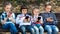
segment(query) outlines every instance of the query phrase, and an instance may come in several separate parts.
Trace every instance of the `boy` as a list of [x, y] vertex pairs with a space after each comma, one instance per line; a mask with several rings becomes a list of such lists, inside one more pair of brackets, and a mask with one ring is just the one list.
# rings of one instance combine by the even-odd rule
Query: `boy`
[[59, 30], [58, 29], [56, 25], [57, 24], [57, 20], [55, 15], [56, 14], [52, 13], [51, 8], [53, 7], [49, 4], [45, 5], [45, 12], [41, 14], [43, 17], [44, 25], [45, 31], [46, 29], [48, 33], [46, 34], [57, 34]]
[[1, 16], [1, 22], [3, 26], [3, 29], [9, 29], [11, 33], [12, 34], [19, 34], [17, 33], [18, 31], [16, 28], [14, 22], [15, 24], [15, 14], [11, 11], [12, 7], [11, 3], [7, 2], [5, 2], [4, 5], [4, 11]]

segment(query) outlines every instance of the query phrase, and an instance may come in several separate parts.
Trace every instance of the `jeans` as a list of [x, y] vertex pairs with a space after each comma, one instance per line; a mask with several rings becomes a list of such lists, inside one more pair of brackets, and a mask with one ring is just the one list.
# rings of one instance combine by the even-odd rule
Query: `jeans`
[[33, 27], [35, 31], [35, 34], [43, 34], [44, 32], [44, 31], [43, 27], [39, 24], [35, 24]]
[[28, 25], [24, 25], [20, 26], [20, 28], [22, 32], [22, 34], [26, 34], [26, 30], [29, 30], [27, 31], [31, 32], [31, 34], [34, 34], [34, 28], [33, 30], [32, 26]]
[[13, 23], [7, 23], [9, 24], [4, 24], [3, 27], [3, 29], [9, 29], [11, 33], [12, 34], [16, 34], [18, 31]]
[[47, 32], [47, 34], [57, 34], [59, 32], [59, 28], [58, 30], [57, 26], [53, 25], [47, 25], [46, 24], [45, 29]]

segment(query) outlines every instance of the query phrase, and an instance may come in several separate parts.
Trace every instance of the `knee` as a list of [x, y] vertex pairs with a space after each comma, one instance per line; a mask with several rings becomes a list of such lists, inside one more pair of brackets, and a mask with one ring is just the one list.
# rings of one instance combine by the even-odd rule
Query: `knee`
[[39, 27], [40, 31], [43, 31], [44, 33], [44, 31], [43, 27]]
[[39, 29], [37, 28], [34, 29], [37, 31], [39, 31]]
[[58, 28], [53, 31], [58, 32], [59, 32], [59, 29]]
[[35, 32], [36, 31], [38, 31], [40, 30], [36, 27], [34, 27]]
[[52, 30], [50, 29], [46, 31], [48, 31], [48, 32], [52, 33]]
[[31, 32], [35, 33], [34, 32], [34, 29], [32, 28], [31, 27]]
[[24, 33], [26, 31], [25, 28], [26, 27], [22, 27], [21, 29]]
[[47, 32], [52, 32], [52, 30], [50, 26], [48, 24], [47, 26], [46, 24], [45, 29]]

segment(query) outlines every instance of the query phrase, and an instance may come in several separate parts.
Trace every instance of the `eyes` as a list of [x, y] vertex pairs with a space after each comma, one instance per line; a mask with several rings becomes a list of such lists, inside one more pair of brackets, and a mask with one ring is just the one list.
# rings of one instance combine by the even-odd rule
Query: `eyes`
[[51, 6], [47, 6], [46, 9], [51, 9]]
[[5, 9], [12, 9], [12, 6], [10, 5], [6, 5]]
[[48, 9], [52, 9], [50, 8], [45, 8]]
[[35, 10], [34, 13], [39, 13], [39, 10]]
[[6, 9], [12, 9], [8, 7], [7, 7]]
[[23, 9], [22, 11], [27, 11], [27, 9]]

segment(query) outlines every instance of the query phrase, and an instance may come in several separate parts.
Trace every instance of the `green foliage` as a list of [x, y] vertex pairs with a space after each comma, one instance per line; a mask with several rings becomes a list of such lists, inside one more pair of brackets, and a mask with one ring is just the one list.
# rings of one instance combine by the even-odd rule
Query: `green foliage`
[[52, 1], [53, 3], [52, 4], [56, 3], [55, 4], [55, 6], [59, 6], [60, 8], [60, 0], [4, 0], [0, 0], [0, 12], [2, 12], [2, 6], [3, 4], [2, 3], [6, 1], [7, 1], [11, 2], [14, 8], [14, 10], [12, 11], [16, 12], [16, 10], [18, 14], [20, 11], [20, 5], [24, 5], [23, 4], [27, 6], [31, 4], [34, 5], [34, 4], [37, 5], [43, 4], [47, 2], [48, 1], [48, 2]]

